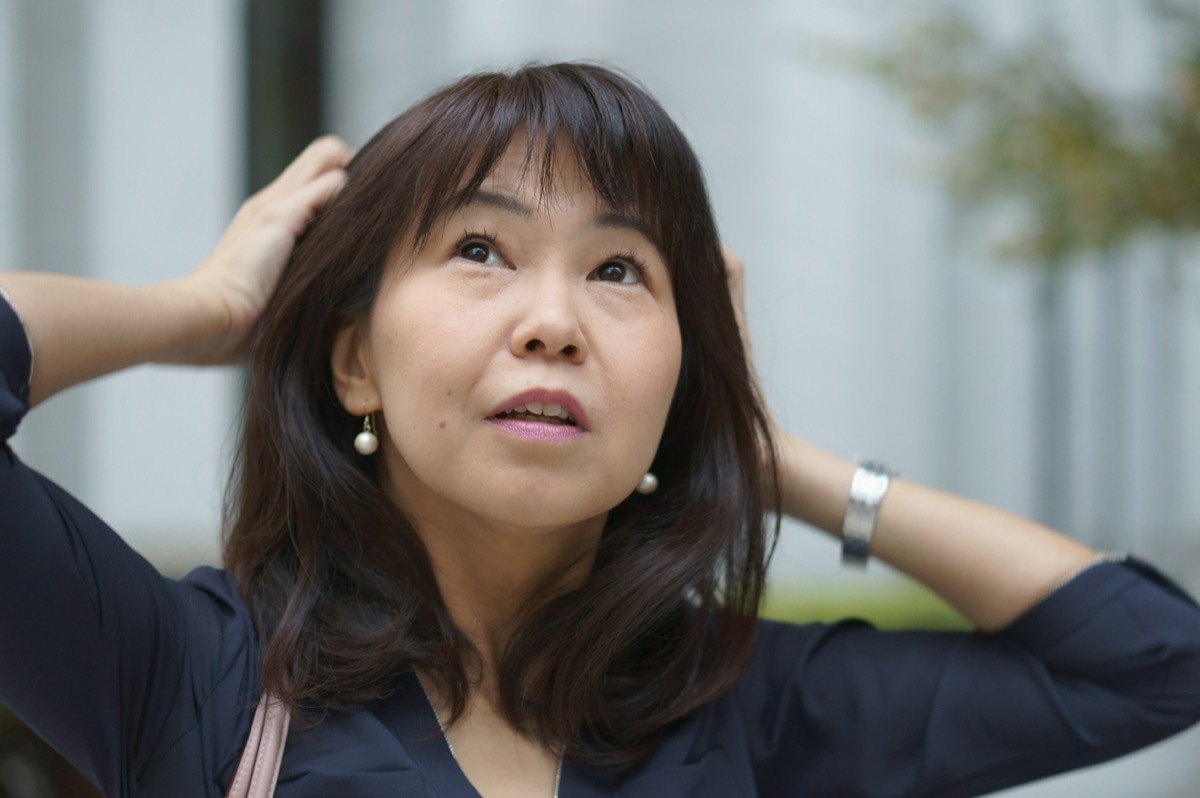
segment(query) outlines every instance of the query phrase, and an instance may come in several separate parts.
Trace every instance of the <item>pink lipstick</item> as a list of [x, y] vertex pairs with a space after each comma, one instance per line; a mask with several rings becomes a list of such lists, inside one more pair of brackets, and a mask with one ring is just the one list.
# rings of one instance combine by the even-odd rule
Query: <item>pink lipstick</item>
[[534, 389], [511, 397], [490, 413], [486, 420], [507, 433], [530, 440], [545, 441], [569, 441], [581, 437], [587, 428], [587, 420], [581, 404], [574, 396], [564, 391], [545, 389]]
[[549, 442], [568, 441], [579, 439], [585, 432], [578, 427], [569, 425], [509, 418], [489, 418], [488, 422], [505, 432], [525, 439]]

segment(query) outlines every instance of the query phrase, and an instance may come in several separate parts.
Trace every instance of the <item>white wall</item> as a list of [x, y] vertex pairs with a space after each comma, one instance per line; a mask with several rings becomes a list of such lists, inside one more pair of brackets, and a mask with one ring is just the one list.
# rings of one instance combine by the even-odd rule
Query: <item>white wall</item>
[[[152, 0], [51, 1], [2, 5], [4, 36], [15, 40], [0, 58], [9, 60], [0, 85], [0, 174], [9, 178], [0, 192], [5, 248], [0, 249], [1, 268], [45, 268], [119, 282], [142, 283], [183, 275], [207, 253], [237, 206], [241, 170], [240, 4], [233, 0], [163, 3]], [[60, 481], [161, 567], [179, 571], [202, 559], [215, 560], [219, 526], [219, 490], [226, 473], [222, 449], [231, 439], [239, 379], [235, 373], [146, 367], [102, 380], [51, 400], [26, 421], [13, 443], [23, 459]], [[48, 66], [61, 73], [61, 82], [39, 70]], [[21, 120], [41, 119], [42, 127]]]
[[15, 22], [15, 10], [12, 0], [4, 0], [0, 5], [0, 270], [10, 267], [17, 262], [16, 230], [17, 226], [17, 202], [18, 134], [15, 114], [9, 109], [16, 109], [18, 99], [18, 68], [17, 33]]

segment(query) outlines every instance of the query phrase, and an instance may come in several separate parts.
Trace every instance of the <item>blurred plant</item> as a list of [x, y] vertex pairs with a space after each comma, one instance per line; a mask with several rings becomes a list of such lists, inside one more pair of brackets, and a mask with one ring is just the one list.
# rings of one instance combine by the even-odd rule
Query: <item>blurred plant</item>
[[[1084, 469], [1098, 489], [1094, 543], [1126, 549], [1130, 417], [1126, 390], [1134, 374], [1129, 357], [1130, 322], [1124, 273], [1130, 264], [1148, 261], [1125, 257], [1129, 238], [1153, 239], [1161, 251], [1162, 277], [1156, 317], [1146, 330], [1155, 362], [1151, 440], [1154, 447], [1156, 506], [1162, 518], [1180, 521], [1182, 446], [1172, 425], [1185, 408], [1180, 380], [1180, 328], [1176, 290], [1181, 281], [1182, 242], [1200, 231], [1200, 0], [1147, 0], [1147, 8], [1167, 46], [1161, 48], [1164, 81], [1139, 96], [1117, 96], [1072, 62], [1066, 42], [1049, 30], [1017, 43], [1001, 43], [985, 35], [968, 14], [971, 5], [938, 3], [939, 14], [902, 25], [879, 50], [852, 55], [854, 65], [896, 92], [915, 114], [946, 133], [945, 182], [959, 207], [968, 211], [997, 210], [1017, 216], [1016, 232], [1000, 237], [998, 253], [1039, 269], [1033, 368], [1036, 514], [1044, 523], [1072, 529], [1070, 474]], [[1072, 401], [1070, 328], [1066, 322], [1066, 266], [1089, 252], [1102, 271], [1097, 340], [1104, 357], [1099, 360], [1094, 388], [1094, 430], [1101, 454], [1086, 463], [1072, 463]]]
[[1140, 199], [1149, 216], [1165, 228], [1177, 232], [1193, 232], [1200, 228], [1200, 3], [1177, 0], [1172, 2], [1156, 2], [1154, 6], [1162, 20], [1171, 25], [1171, 29], [1180, 43], [1172, 72], [1172, 87], [1152, 103], [1151, 113], [1154, 144], [1146, 153], [1145, 178]]
[[1169, 86], [1155, 95], [1121, 103], [1094, 86], [1068, 62], [1064, 43], [1050, 32], [1008, 49], [989, 42], [967, 16], [950, 14], [922, 20], [903, 30], [883, 50], [859, 57], [859, 66], [899, 93], [917, 115], [949, 131], [956, 144], [946, 161], [946, 181], [953, 194], [968, 207], [1015, 207], [1024, 218], [1019, 233], [1000, 242], [1001, 254], [1051, 266], [1061, 265], [1083, 250], [1110, 251], [1138, 230], [1151, 226], [1184, 233], [1200, 229], [1200, 9], [1195, 2], [1154, 2], [1157, 18], [1170, 25], [1179, 43]]

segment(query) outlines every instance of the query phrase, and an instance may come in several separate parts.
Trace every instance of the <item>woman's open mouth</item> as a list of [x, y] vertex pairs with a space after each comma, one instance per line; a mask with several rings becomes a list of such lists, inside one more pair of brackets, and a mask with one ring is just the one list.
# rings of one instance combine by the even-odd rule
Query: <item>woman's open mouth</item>
[[529, 402], [525, 404], [519, 404], [510, 410], [497, 414], [494, 418], [562, 425], [577, 426], [575, 420], [567, 409], [557, 404], [545, 404], [538, 402]]

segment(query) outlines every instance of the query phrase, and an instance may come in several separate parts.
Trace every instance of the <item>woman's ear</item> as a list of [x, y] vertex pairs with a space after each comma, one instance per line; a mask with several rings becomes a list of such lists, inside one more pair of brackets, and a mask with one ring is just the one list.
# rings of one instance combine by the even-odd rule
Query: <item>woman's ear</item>
[[344, 408], [353, 415], [359, 416], [379, 409], [379, 392], [370, 370], [361, 323], [353, 323], [335, 333], [331, 354], [331, 368], [335, 390]]

